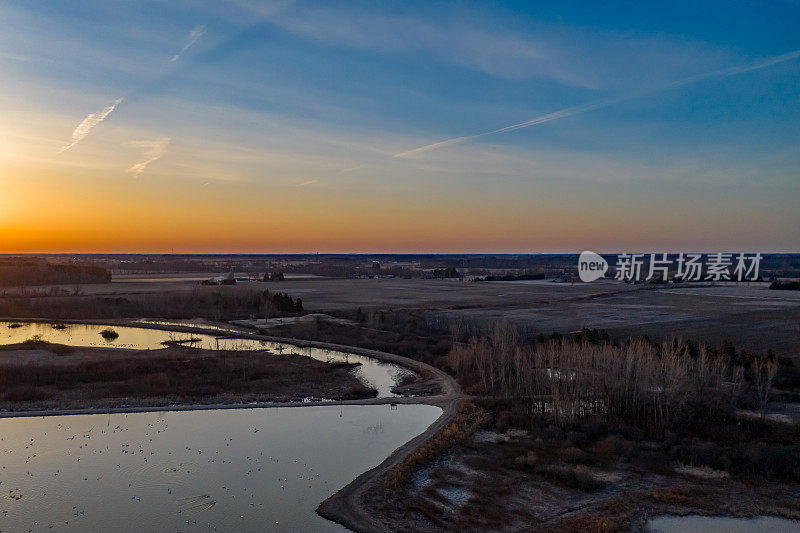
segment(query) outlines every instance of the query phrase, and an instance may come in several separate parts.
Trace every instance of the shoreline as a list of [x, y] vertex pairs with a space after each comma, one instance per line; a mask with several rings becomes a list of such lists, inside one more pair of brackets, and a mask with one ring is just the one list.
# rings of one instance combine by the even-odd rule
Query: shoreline
[[322, 502], [315, 511], [322, 517], [337, 523], [353, 531], [360, 532], [377, 533], [387, 531], [388, 527], [365, 509], [361, 502], [363, 493], [383, 475], [424, 445], [450, 424], [457, 414], [462, 398], [459, 394], [446, 398], [446, 406], [442, 407], [443, 413], [422, 433], [396, 449], [379, 465], [361, 474], [348, 484]]
[[64, 320], [5, 318], [0, 316], [0, 321], [106, 325], [112, 325], [223, 336], [231, 336], [282, 343], [300, 347], [312, 347], [362, 355], [387, 363], [395, 364], [417, 374], [421, 381], [436, 383], [440, 390], [439, 394], [427, 396], [373, 398], [358, 400], [245, 404], [196, 404], [85, 409], [7, 412], [0, 413], [0, 418], [13, 418], [99, 414], [159, 412], [197, 410], [246, 409], [278, 407], [298, 407], [352, 405], [419, 404], [438, 406], [442, 409], [442, 414], [424, 431], [396, 449], [379, 465], [363, 473], [319, 504], [316, 512], [322, 517], [355, 531], [385, 531], [386, 527], [369, 514], [361, 504], [361, 496], [368, 487], [387, 471], [399, 463], [435, 436], [455, 418], [461, 401], [464, 397], [455, 379], [445, 372], [425, 363], [386, 352], [319, 341], [309, 341], [244, 332], [234, 335], [226, 335], [218, 330], [187, 326], [169, 326], [138, 322], [134, 319], [84, 320]]
[[109, 414], [122, 414], [156, 412], [170, 412], [214, 410], [281, 408], [290, 407], [347, 406], [370, 405], [411, 405], [420, 404], [441, 407], [446, 402], [447, 398], [438, 395], [432, 396], [385, 398], [371, 398], [356, 400], [326, 400], [279, 402], [239, 403], [183, 404], [157, 405], [149, 406], [148, 405], [102, 408], [85, 408], [21, 411], [0, 411], [0, 419], [17, 418], [29, 418], [53, 416], [63, 416]]

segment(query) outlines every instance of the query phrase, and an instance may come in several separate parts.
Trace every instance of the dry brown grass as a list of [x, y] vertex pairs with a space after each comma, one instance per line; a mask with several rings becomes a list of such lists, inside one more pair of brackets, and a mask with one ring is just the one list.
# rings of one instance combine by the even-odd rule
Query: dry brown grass
[[439, 511], [425, 500], [417, 498], [407, 498], [412, 475], [454, 446], [465, 443], [471, 435], [490, 420], [489, 413], [471, 402], [465, 400], [459, 407], [459, 412], [447, 427], [381, 477], [364, 497], [364, 505], [376, 513], [388, 517], [401, 529], [413, 530], [417, 528], [413, 519], [409, 520], [409, 512], [423, 518], [430, 523], [440, 526], [444, 525], [439, 516]]
[[[71, 407], [138, 402], [174, 403], [252, 401], [294, 401], [309, 397], [341, 399], [373, 398], [377, 392], [362, 385], [349, 370], [349, 365], [331, 364], [296, 355], [267, 354], [263, 352], [221, 351], [200, 350], [187, 347], [171, 347], [160, 350], [140, 351], [61, 347], [40, 342], [2, 347], [4, 351], [36, 350], [37, 362], [21, 363], [16, 356], [13, 363], [0, 361], [0, 407], [12, 410], [27, 410], [48, 407]], [[42, 357], [42, 351], [51, 354], [52, 362]]]

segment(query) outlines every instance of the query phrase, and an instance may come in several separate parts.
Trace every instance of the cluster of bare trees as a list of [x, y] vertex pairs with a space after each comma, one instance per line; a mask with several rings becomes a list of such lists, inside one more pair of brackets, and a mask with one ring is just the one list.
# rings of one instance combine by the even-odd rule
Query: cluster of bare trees
[[[643, 340], [635, 340], [619, 346], [608, 343], [593, 344], [574, 340], [555, 339], [540, 343], [528, 343], [515, 328], [506, 323], [498, 323], [487, 336], [473, 338], [466, 344], [454, 344], [449, 356], [451, 365], [459, 376], [470, 376], [479, 392], [496, 397], [524, 401], [531, 415], [549, 415], [558, 423], [566, 423], [576, 418], [594, 414], [607, 415], [638, 426], [662, 429], [672, 426], [686, 414], [686, 409], [706, 404], [710, 408], [731, 408], [741, 388], [743, 369], [732, 368], [721, 357], [711, 354], [703, 347], [697, 355], [689, 355], [687, 347], [675, 341], [656, 346]], [[763, 390], [768, 394], [769, 383], [764, 382]]]

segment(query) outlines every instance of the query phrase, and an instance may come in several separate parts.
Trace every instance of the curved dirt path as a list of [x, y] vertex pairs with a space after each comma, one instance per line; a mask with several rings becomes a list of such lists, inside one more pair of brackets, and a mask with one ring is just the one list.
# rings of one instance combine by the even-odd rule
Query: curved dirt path
[[398, 448], [386, 459], [382, 463], [370, 470], [360, 475], [354, 480], [324, 501], [320, 505], [317, 509], [318, 514], [327, 519], [338, 523], [354, 531], [361, 532], [383, 532], [388, 530], [386, 525], [371, 515], [361, 504], [362, 496], [377, 479], [398, 464], [446, 427], [457, 414], [461, 398], [460, 394], [454, 393], [447, 396], [420, 398], [419, 403], [438, 405], [443, 409], [442, 415], [422, 433]]

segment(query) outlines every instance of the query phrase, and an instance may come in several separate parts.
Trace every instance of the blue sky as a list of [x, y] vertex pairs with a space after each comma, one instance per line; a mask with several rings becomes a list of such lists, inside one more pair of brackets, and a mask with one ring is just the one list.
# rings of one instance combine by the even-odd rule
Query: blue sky
[[[680, 3], [512, 2], [230, 2], [70, 2], [0, 1], [0, 144], [0, 174], [8, 192], [0, 201], [17, 218], [0, 219], [0, 230], [37, 229], [29, 247], [11, 240], [4, 247], [16, 251], [74, 250], [157, 251], [430, 251], [555, 252], [588, 249], [799, 251], [800, 167], [800, 2]], [[91, 217], [80, 207], [65, 211], [61, 233], [46, 229], [53, 221], [25, 199], [26, 183], [41, 194], [69, 181], [78, 207], [89, 194], [106, 207]], [[89, 228], [111, 224], [118, 205], [144, 230], [91, 237]], [[213, 208], [213, 221], [195, 206], [222, 201], [233, 208]], [[189, 205], [161, 200], [190, 187]], [[139, 214], [121, 201], [127, 196], [148, 207]], [[534, 118], [534, 125], [487, 134]], [[174, 228], [161, 238], [151, 234], [158, 225]], [[233, 242], [224, 238], [231, 230], [242, 236]], [[303, 223], [286, 224], [289, 217], [303, 218]]]

